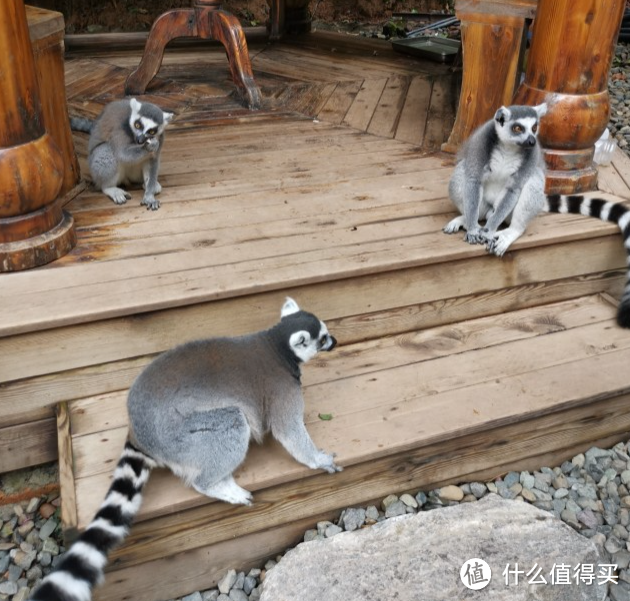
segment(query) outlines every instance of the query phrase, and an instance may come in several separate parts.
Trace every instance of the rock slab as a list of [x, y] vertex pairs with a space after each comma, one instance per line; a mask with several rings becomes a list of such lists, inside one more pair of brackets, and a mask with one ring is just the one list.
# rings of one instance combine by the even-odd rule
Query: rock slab
[[[387, 598], [402, 601], [450, 601], [457, 599], [493, 601], [603, 601], [609, 587], [601, 577], [588, 584], [588, 579], [573, 580], [573, 574], [592, 571], [599, 575], [600, 557], [596, 545], [550, 514], [528, 504], [504, 500], [495, 495], [489, 495], [479, 501], [391, 519], [358, 531], [341, 533], [333, 538], [302, 543], [288, 553], [266, 576], [260, 601], [382, 601]], [[485, 560], [493, 572], [489, 582], [482, 590], [473, 590], [464, 585], [460, 576], [463, 564], [474, 558]], [[466, 579], [470, 585], [474, 571]], [[567, 578], [568, 566], [572, 577]]]

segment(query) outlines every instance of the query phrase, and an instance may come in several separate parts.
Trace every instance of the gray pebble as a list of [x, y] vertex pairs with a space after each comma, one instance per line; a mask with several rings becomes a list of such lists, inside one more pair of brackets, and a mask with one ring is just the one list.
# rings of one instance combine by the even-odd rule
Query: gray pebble
[[343, 529], [338, 526], [332, 524], [326, 528], [325, 535], [326, 538], [331, 538], [344, 531], [343, 530]]
[[218, 583], [217, 587], [220, 593], [224, 594], [228, 594], [235, 582], [237, 578], [236, 570], [232, 569], [227, 572], [224, 576]]
[[51, 536], [58, 525], [58, 522], [53, 518], [49, 518], [40, 530], [39, 536], [41, 540], [45, 540]]
[[229, 594], [229, 597], [231, 601], [249, 601], [248, 595], [241, 589], [232, 589]]
[[18, 586], [16, 582], [10, 581], [0, 582], [0, 594], [7, 595], [15, 595], [18, 591]]
[[204, 601], [200, 592], [196, 591], [196, 592], [181, 598], [181, 601]]
[[484, 483], [478, 482], [471, 482], [470, 487], [471, 493], [478, 499], [484, 497], [487, 492], [487, 488]]
[[612, 554], [616, 553], [621, 550], [625, 549], [625, 544], [620, 541], [616, 536], [612, 535], [607, 538], [606, 542], [604, 545], [605, 550]]
[[343, 526], [346, 531], [353, 531], [359, 529], [365, 523], [366, 515], [366, 510], [362, 508], [351, 508], [346, 510], [343, 519]]
[[218, 598], [220, 593], [217, 589], [211, 589], [211, 590], [203, 592], [202, 595], [202, 601], [217, 601]]
[[401, 501], [399, 500], [388, 506], [385, 512], [385, 517], [388, 518], [394, 517], [407, 514], [406, 513], [407, 506]]
[[[379, 515], [378, 509], [375, 506], [371, 505], [373, 506], [368, 506], [366, 510], [366, 520], [376, 521], [378, 519]], [[416, 496], [416, 501], [418, 501], [418, 497], [420, 493]], [[425, 497], [425, 503], [426, 501], [426, 495]]]
[[244, 572], [240, 572], [237, 574], [237, 578], [232, 588], [242, 590], [243, 588], [245, 578], [245, 574]]
[[243, 591], [248, 595], [250, 594], [253, 589], [257, 586], [257, 580], [251, 576], [249, 576], [249, 575], [245, 577], [243, 585]]

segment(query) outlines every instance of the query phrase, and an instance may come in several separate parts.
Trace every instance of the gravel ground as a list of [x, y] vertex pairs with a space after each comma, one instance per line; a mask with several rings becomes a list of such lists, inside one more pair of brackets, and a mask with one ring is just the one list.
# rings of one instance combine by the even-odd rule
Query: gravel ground
[[[618, 584], [610, 586], [610, 594], [605, 601], [630, 601], [630, 441], [606, 450], [593, 448], [554, 468], [544, 467], [534, 472], [511, 472], [493, 482], [474, 482], [411, 495], [389, 495], [379, 506], [345, 509], [335, 522], [320, 522], [304, 534], [304, 541], [333, 536], [343, 531], [352, 531], [395, 516], [473, 501], [491, 493], [519, 502], [527, 502], [550, 512], [596, 543], [604, 561], [618, 566]], [[59, 511], [60, 501], [57, 492], [12, 505], [0, 506], [0, 601], [25, 601], [31, 589], [55, 566], [64, 550], [61, 533]], [[618, 44], [610, 78], [611, 114], [609, 129], [621, 149], [630, 156], [630, 45]], [[264, 565], [247, 573], [229, 570], [216, 589], [194, 592], [178, 601], [257, 601], [260, 596], [260, 586], [267, 572], [280, 560], [279, 556]]]
[[630, 156], [630, 45], [626, 43], [621, 43], [617, 45], [609, 80], [609, 88], [611, 107], [611, 114], [608, 128], [621, 149]]
[[[606, 601], [630, 601], [630, 442], [622, 442], [609, 449], [592, 448], [557, 467], [542, 467], [539, 471], [510, 472], [493, 481], [467, 483], [415, 494], [389, 495], [377, 506], [355, 507], [344, 510], [335, 522], [320, 522], [304, 533], [304, 541], [334, 537], [341, 532], [357, 530], [396, 516], [475, 501], [489, 494], [497, 494], [506, 499], [530, 503], [541, 509], [552, 513], [584, 536], [593, 540], [599, 549], [604, 563], [617, 565], [617, 584], [609, 584], [610, 591]], [[0, 601], [24, 601], [30, 591], [56, 564], [64, 550], [59, 524], [59, 498], [53, 495], [0, 507]], [[176, 601], [258, 601], [266, 572], [274, 567], [281, 555], [248, 573], [229, 570], [214, 589], [194, 592]]]

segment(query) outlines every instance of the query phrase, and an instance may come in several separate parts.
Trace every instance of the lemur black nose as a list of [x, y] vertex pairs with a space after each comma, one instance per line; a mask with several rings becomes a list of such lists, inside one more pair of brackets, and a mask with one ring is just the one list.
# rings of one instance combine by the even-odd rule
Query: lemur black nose
[[527, 144], [530, 146], [535, 146], [536, 144], [536, 138], [533, 136], [529, 136], [527, 140]]
[[330, 351], [337, 345], [337, 341], [335, 337], [331, 335], [330, 334], [331, 344], [331, 345], [325, 350]]

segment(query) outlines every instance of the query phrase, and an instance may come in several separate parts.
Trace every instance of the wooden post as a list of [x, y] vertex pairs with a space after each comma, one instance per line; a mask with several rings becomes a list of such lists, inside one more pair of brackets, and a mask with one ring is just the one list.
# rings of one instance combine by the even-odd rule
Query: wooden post
[[539, 0], [525, 78], [515, 97], [516, 104], [536, 105], [546, 100], [549, 104], [549, 111], [542, 122], [539, 137], [543, 146], [547, 169], [547, 193], [569, 194], [596, 188], [597, 172], [593, 164], [594, 144], [607, 126], [609, 115], [608, 77], [618, 32], [626, 4], [625, 0]]
[[51, 135], [47, 133], [44, 127], [35, 67], [23, 0], [3, 0], [0, 4], [0, 71], [2, 78], [0, 89], [0, 271], [22, 270], [49, 262], [68, 252], [76, 242], [72, 217], [63, 211], [56, 199], [64, 178], [64, 166], [62, 156]]
[[463, 65], [462, 86], [456, 120], [448, 140], [442, 147], [442, 151], [454, 153], [476, 128], [491, 118], [501, 105], [509, 105], [517, 88], [522, 54], [524, 47], [523, 41], [527, 30], [526, 21], [534, 17], [537, 0], [457, 0], [455, 6], [457, 15], [461, 22]]
[[312, 18], [309, 9], [309, 0], [267, 0], [270, 10], [270, 37], [272, 40], [279, 39], [284, 33], [297, 34], [311, 32]]

